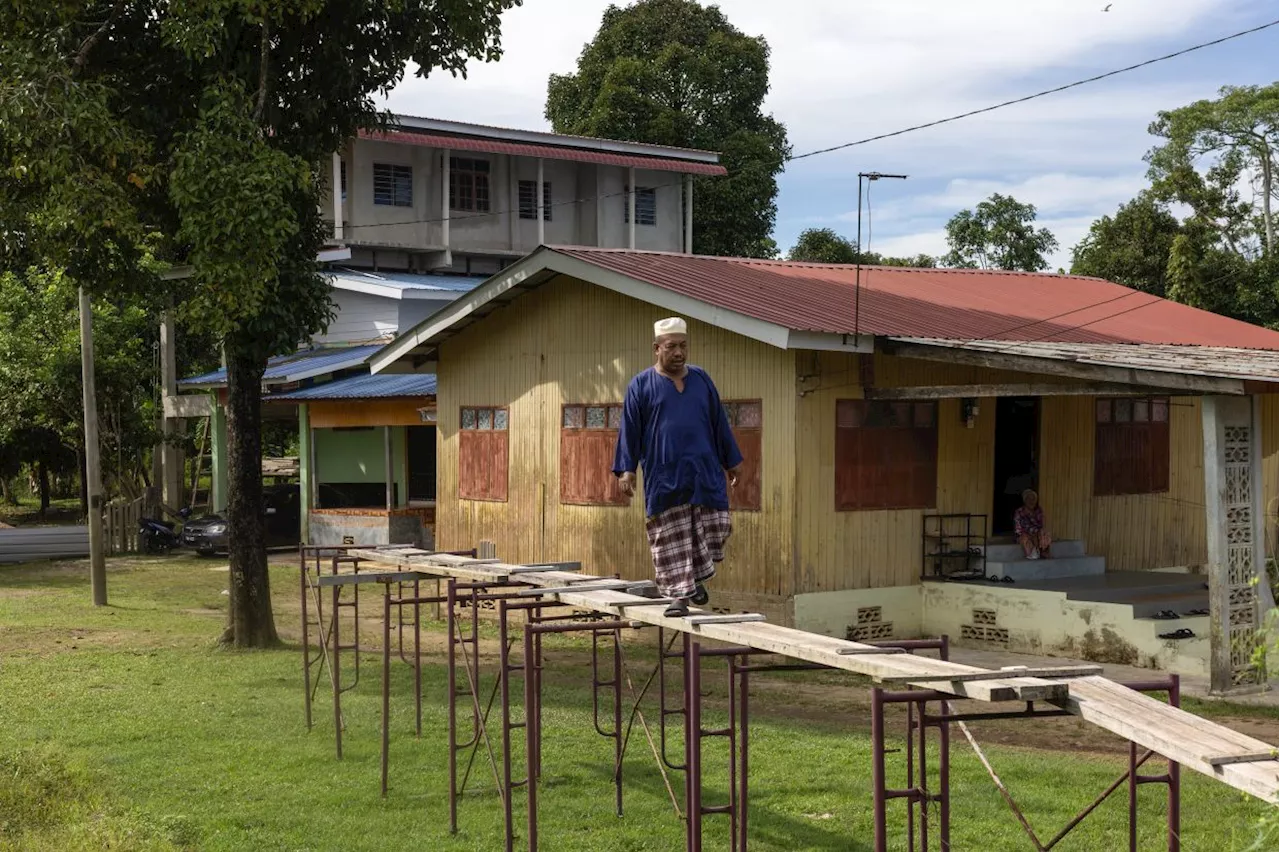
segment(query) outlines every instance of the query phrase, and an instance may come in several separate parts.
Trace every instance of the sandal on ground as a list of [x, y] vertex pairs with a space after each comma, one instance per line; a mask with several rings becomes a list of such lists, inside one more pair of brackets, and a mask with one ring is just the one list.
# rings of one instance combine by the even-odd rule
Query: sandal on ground
[[1167, 620], [1180, 618], [1180, 615], [1174, 611], [1166, 609], [1158, 612], [1151, 616], [1152, 619]]
[[1189, 615], [1198, 616], [1202, 616], [1209, 615], [1211, 611], [1207, 608], [1196, 608], [1198, 609], [1193, 609], [1188, 612]]
[[707, 604], [709, 600], [709, 594], [704, 584], [700, 582], [695, 584], [695, 589], [694, 593], [688, 600], [697, 606], [703, 606]]
[[1011, 584], [1015, 582], [1015, 579], [1011, 576], [1007, 575], [1001, 578], [1000, 582], [1008, 584]]
[[1174, 640], [1179, 639], [1194, 638], [1194, 632], [1186, 628], [1182, 628], [1172, 632], [1158, 635], [1160, 639], [1169, 639]]
[[687, 602], [683, 599], [677, 599], [667, 606], [663, 614], [665, 617], [676, 618], [688, 616], [688, 607]]
[[990, 574], [985, 578], [989, 581], [995, 583], [1000, 582], [1000, 578], [994, 574]]

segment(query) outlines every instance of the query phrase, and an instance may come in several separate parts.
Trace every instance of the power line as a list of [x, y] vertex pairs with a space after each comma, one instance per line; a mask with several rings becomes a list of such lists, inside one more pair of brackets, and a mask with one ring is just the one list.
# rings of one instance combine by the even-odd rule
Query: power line
[[[1145, 61], [1025, 96], [1009, 100], [993, 105], [913, 126], [788, 157], [784, 162], [792, 162], [922, 130], [1047, 96], [1148, 66], [1226, 42], [1279, 25], [1280, 20], [1276, 20]], [[416, 219], [385, 223], [364, 223], [343, 226], [347, 230], [359, 228], [396, 226], [439, 223], [447, 220], [451, 222], [519, 213], [518, 208], [472, 213], [456, 216]], [[544, 208], [559, 207], [627, 195], [625, 191], [608, 193], [565, 201], [545, 203]], [[683, 180], [655, 185], [649, 189], [667, 188], [681, 185]]]
[[1135, 64], [1025, 96], [903, 129], [792, 156], [789, 162], [836, 151], [948, 123], [1036, 99], [1051, 94], [1057, 93], [1131, 71], [1264, 30], [1280, 24], [1280, 19], [1271, 22]]

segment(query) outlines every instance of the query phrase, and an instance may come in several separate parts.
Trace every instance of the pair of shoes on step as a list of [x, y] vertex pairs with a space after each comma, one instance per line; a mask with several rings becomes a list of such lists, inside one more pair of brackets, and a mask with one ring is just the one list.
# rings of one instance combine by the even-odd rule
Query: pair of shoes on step
[[683, 617], [688, 615], [688, 605], [691, 601], [695, 606], [704, 606], [709, 600], [709, 595], [703, 583], [695, 583], [695, 593], [686, 599], [676, 599], [664, 610], [664, 617]]

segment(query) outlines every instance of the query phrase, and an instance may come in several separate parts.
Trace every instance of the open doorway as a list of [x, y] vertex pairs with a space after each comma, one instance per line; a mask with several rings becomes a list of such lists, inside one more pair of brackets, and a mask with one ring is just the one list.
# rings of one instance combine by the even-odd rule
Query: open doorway
[[1012, 535], [1014, 530], [1013, 515], [1022, 501], [1021, 494], [1027, 488], [1038, 489], [1038, 459], [1040, 400], [1033, 397], [1004, 397], [996, 400], [992, 534], [996, 536]]

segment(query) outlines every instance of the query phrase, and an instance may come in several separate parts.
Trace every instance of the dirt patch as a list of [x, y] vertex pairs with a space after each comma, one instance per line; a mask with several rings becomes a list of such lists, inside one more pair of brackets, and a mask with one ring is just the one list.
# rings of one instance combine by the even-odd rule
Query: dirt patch
[[1100, 630], [1089, 629], [1078, 640], [1073, 638], [1056, 650], [1062, 655], [1100, 663], [1136, 666], [1140, 664], [1140, 653], [1137, 647], [1130, 643], [1109, 627], [1104, 627]]

